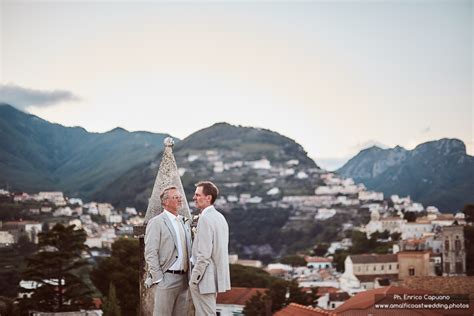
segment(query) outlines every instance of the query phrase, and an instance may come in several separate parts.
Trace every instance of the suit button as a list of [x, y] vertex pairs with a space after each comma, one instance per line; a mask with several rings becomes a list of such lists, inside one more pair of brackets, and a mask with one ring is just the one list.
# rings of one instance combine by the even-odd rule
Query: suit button
[[178, 256], [175, 257], [178, 258]]

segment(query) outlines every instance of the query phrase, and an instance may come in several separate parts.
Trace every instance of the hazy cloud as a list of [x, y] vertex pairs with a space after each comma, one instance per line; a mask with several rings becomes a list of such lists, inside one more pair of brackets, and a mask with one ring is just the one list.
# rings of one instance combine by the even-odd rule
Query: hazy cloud
[[51, 106], [60, 102], [69, 101], [78, 101], [81, 99], [70, 91], [62, 90], [55, 90], [51, 91], [26, 88], [13, 84], [0, 84], [0, 102], [7, 103], [18, 108], [23, 110], [30, 106], [46, 107]]
[[358, 143], [355, 145], [351, 147], [351, 150], [357, 153], [360, 152], [360, 151], [371, 147], [374, 146], [378, 147], [382, 149], [386, 149], [390, 147], [378, 141], [374, 140], [368, 140], [368, 141], [360, 143]]
[[425, 134], [431, 131], [431, 126], [428, 126], [424, 128], [421, 132], [423, 134]]

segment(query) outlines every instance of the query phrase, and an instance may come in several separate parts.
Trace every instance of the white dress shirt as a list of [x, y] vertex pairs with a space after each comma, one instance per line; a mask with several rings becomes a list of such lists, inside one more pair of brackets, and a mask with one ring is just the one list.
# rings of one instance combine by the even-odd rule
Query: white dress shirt
[[[180, 215], [175, 216], [175, 215], [170, 212], [166, 210], [164, 210], [166, 215], [167, 215], [173, 226], [177, 239], [177, 247], [178, 257], [174, 264], [168, 269], [171, 270], [182, 270], [183, 264], [183, 259], [187, 260], [183, 258], [183, 251], [181, 241], [181, 237], [180, 233], [181, 231], [178, 226], [178, 225], [182, 225], [181, 222], [183, 221], [183, 217]], [[185, 241], [186, 244], [186, 238], [187, 237], [183, 236], [182, 237]], [[184, 232], [184, 227], [183, 230]]]

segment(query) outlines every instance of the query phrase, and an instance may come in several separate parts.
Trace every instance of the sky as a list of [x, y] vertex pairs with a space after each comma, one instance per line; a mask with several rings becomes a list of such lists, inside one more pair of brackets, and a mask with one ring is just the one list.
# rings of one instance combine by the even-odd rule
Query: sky
[[330, 169], [339, 166], [361, 149], [374, 144], [384, 147], [402, 146], [411, 149], [423, 142], [445, 138], [457, 138], [465, 141], [469, 155], [474, 154], [473, 67], [473, 2], [453, 0], [375, 1], [153, 1], [24, 1], [0, 0], [0, 100], [49, 121], [69, 126], [81, 126], [92, 132], [105, 132], [118, 126], [133, 131], [165, 132], [182, 139], [194, 132], [218, 122], [269, 129], [294, 139], [323, 167]]

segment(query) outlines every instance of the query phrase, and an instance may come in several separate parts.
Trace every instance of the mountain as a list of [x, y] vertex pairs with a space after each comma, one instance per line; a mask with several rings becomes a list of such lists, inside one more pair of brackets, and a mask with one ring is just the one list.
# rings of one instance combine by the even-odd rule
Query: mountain
[[[270, 199], [267, 193], [270, 189], [277, 187], [281, 189], [280, 194], [273, 195], [274, 198], [293, 194], [314, 194], [314, 189], [319, 180], [319, 176], [310, 176], [311, 172], [315, 173], [320, 170], [314, 161], [308, 157], [303, 148], [293, 140], [270, 130], [247, 127], [235, 126], [225, 123], [218, 123], [196, 132], [184, 139], [175, 146], [173, 150], [178, 166], [181, 170], [183, 185], [188, 198], [192, 199], [195, 183], [200, 180], [209, 179], [218, 182], [222, 196], [233, 195], [238, 196], [242, 193], [246, 193], [266, 199]], [[94, 196], [97, 200], [109, 201], [118, 206], [133, 205], [141, 209], [145, 209], [152, 190], [161, 158], [161, 153], [151, 162], [146, 162], [123, 174], [120, 178], [106, 186]]]
[[22, 112], [7, 104], [0, 104], [0, 187], [9, 186], [11, 190], [19, 190], [29, 192], [52, 190], [64, 191], [71, 196], [89, 197], [97, 190], [128, 170], [139, 164], [152, 159], [163, 149], [163, 140], [169, 134], [157, 134], [146, 132], [129, 132], [121, 128], [117, 128], [105, 133], [91, 133], [80, 127], [67, 127], [57, 124], [53, 124], [36, 116]]
[[403, 196], [410, 195], [413, 200], [421, 203], [425, 206], [433, 205], [444, 211], [452, 212], [462, 209], [465, 204], [474, 203], [474, 156], [467, 155], [465, 144], [457, 139], [440, 139], [442, 140], [428, 142], [418, 145], [414, 150], [407, 150], [399, 146], [391, 149], [382, 149], [375, 146], [362, 151], [350, 160], [342, 167], [336, 171], [344, 177], [351, 177], [357, 182], [363, 183], [368, 189], [382, 192], [388, 196], [394, 194]]

